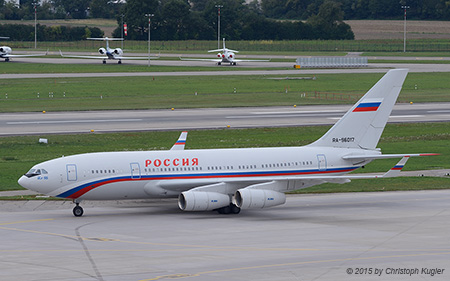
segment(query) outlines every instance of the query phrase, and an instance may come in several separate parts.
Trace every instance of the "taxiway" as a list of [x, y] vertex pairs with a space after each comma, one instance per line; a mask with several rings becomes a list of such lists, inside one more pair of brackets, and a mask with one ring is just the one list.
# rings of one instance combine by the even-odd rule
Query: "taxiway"
[[[0, 113], [0, 136], [17, 135], [61, 134], [70, 133], [87, 133], [91, 131], [100, 132], [146, 131], [165, 130], [183, 130], [202, 129], [235, 128], [293, 126], [318, 125], [330, 125], [335, 123], [352, 105], [317, 105], [319, 106], [274, 107], [209, 108], [200, 109], [150, 110], [106, 111], [57, 112], [43, 113]], [[450, 122], [450, 103], [427, 103], [425, 104], [396, 104], [389, 120], [396, 123], [407, 122]]]
[[[73, 281], [100, 280], [116, 281], [131, 280], [233, 280], [237, 281], [268, 280], [288, 281], [293, 280], [448, 280], [450, 275], [450, 250], [449, 246], [450, 220], [450, 190], [430, 191], [363, 193], [289, 196], [285, 205], [269, 209], [244, 211], [237, 215], [219, 215], [214, 212], [186, 213], [179, 210], [174, 200], [126, 202], [85, 202], [85, 217], [72, 217], [72, 202], [63, 201], [23, 201], [3, 202], [0, 206], [0, 234], [2, 238], [0, 264], [0, 280], [69, 280]], [[419, 273], [413, 275], [388, 273], [387, 269], [419, 269]], [[421, 270], [425, 269], [441, 269], [441, 273], [433, 276]], [[358, 269], [372, 269], [372, 273], [356, 274]], [[384, 271], [375, 274], [375, 269]]]

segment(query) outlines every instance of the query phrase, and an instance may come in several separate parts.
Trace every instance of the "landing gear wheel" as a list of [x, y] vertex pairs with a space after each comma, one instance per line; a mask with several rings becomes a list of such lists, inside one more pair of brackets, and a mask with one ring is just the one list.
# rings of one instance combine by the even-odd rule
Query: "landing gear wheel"
[[120, 61], [119, 59], [118, 64], [122, 64], [121, 59]]
[[220, 66], [221, 64], [221, 62], [219, 62], [216, 64]]
[[9, 58], [5, 58], [5, 62], [9, 62], [11, 60]]
[[78, 204], [73, 208], [73, 212], [74, 216], [79, 217], [81, 217], [82, 216], [84, 212], [82, 206], [81, 208]]
[[235, 66], [236, 66], [236, 62], [233, 62], [232, 65]]
[[103, 60], [103, 64], [106, 64], [106, 60]]

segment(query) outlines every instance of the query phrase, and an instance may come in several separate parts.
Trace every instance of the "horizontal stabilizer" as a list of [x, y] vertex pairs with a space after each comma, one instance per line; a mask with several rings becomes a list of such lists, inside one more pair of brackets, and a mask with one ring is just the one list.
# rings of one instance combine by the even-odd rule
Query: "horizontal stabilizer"
[[88, 40], [105, 41], [122, 41], [125, 39], [121, 38], [111, 38], [105, 37], [103, 38], [85, 38]]
[[393, 158], [408, 157], [428, 156], [436, 156], [440, 154], [430, 153], [423, 153], [421, 154], [389, 154], [369, 155], [363, 155], [365, 154], [357, 155], [348, 155], [341, 157], [345, 160], [355, 160], [353, 159], [360, 160], [366, 160], [385, 159]]

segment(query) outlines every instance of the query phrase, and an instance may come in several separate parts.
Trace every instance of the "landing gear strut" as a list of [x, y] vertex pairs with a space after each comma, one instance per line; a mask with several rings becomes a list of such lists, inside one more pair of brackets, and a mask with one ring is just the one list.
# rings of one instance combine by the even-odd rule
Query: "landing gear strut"
[[78, 203], [81, 203], [74, 200], [74, 203], [77, 205], [73, 208], [73, 212], [74, 216], [79, 217], [81, 217], [82, 216], [84, 212], [82, 207], [78, 205], [80, 204]]
[[103, 64], [106, 64], [106, 60], [103, 60]]
[[227, 206], [217, 209], [217, 212], [220, 214], [239, 214], [240, 212], [240, 208], [235, 205], [231, 203], [229, 206]]

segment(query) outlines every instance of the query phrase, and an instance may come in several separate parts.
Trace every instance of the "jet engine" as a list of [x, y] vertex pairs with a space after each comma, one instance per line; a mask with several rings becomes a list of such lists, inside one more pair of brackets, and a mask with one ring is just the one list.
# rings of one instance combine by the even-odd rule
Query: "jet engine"
[[189, 191], [188, 191], [183, 192], [179, 195], [178, 202], [179, 208], [184, 211], [206, 211], [213, 210], [224, 207], [230, 205], [230, 197], [225, 194], [214, 192]]
[[1, 46], [0, 49], [0, 53], [7, 54], [12, 52], [10, 51], [12, 51], [10, 47], [5, 46]]
[[122, 49], [121, 48], [117, 48], [113, 50], [113, 53], [116, 55], [122, 55], [123, 53]]
[[277, 192], [272, 190], [254, 189], [245, 188], [237, 190], [234, 196], [234, 199], [237, 206], [242, 209], [265, 208], [284, 204], [286, 201], [286, 197], [284, 193]]
[[221, 55], [223, 54], [219, 53], [218, 52], [217, 57], [221, 58], [223, 56]]
[[98, 52], [103, 55], [106, 54], [106, 49], [104, 48], [100, 48], [99, 47]]

